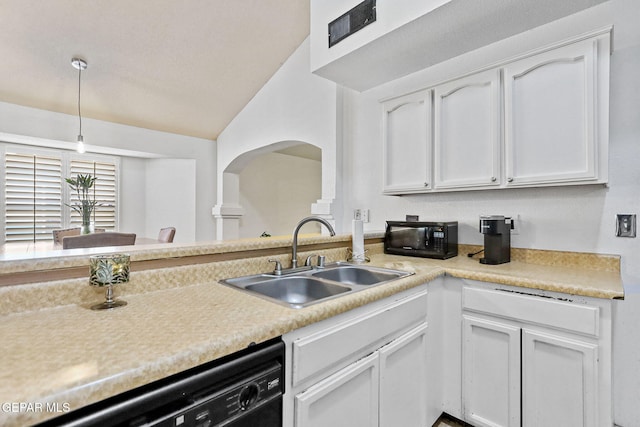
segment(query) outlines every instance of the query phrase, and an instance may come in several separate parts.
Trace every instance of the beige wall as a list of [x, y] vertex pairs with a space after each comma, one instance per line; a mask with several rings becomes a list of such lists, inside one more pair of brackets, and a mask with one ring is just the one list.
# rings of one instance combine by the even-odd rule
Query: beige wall
[[[299, 220], [311, 214], [311, 204], [316, 202], [321, 196], [321, 162], [304, 158], [278, 153], [267, 153], [251, 162], [240, 174], [240, 204], [244, 209], [244, 214], [241, 219], [239, 232], [241, 238], [258, 237], [265, 231], [273, 236], [291, 234]], [[310, 224], [303, 232], [319, 232], [317, 224]]]

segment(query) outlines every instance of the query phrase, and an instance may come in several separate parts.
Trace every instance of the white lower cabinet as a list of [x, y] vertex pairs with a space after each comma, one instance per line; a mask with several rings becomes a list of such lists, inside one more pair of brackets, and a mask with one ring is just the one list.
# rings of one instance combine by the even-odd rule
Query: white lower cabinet
[[427, 333], [428, 329], [426, 320], [427, 304], [426, 288], [374, 303], [372, 308], [363, 307], [293, 332], [282, 337], [291, 353], [287, 357], [287, 386], [284, 398], [284, 425], [294, 427], [424, 427], [432, 424], [427, 413]]
[[523, 427], [557, 425], [595, 427], [599, 425], [597, 419], [598, 397], [598, 348], [597, 344], [536, 331], [522, 330], [522, 395]]
[[511, 325], [464, 315], [463, 323], [463, 407], [465, 420], [476, 426], [495, 426], [514, 427], [520, 425], [520, 329]]
[[544, 427], [553, 425], [571, 427], [611, 426], [611, 348], [610, 313], [605, 304], [592, 306], [581, 301], [561, 301], [551, 298], [507, 293], [502, 290], [490, 290], [465, 287], [463, 291], [462, 402], [464, 420], [478, 427]]
[[380, 372], [379, 427], [411, 426], [422, 426], [427, 425], [426, 403], [428, 383], [426, 379], [427, 351], [427, 324], [425, 323], [392, 342], [379, 350]]
[[379, 363], [377, 354], [372, 354], [324, 380], [305, 391], [295, 396], [295, 425], [308, 427], [369, 426], [378, 426], [378, 408], [379, 394], [378, 389]]
[[282, 337], [288, 349], [285, 360], [286, 382], [283, 409], [284, 427], [430, 427], [444, 411], [477, 427], [612, 427], [612, 304], [610, 300], [519, 288], [447, 276], [418, 287], [291, 332]]
[[426, 426], [426, 420], [426, 335], [427, 325], [423, 324], [366, 357], [352, 364], [299, 394], [295, 398], [295, 425], [302, 427], [376, 426], [383, 427], [408, 426]]

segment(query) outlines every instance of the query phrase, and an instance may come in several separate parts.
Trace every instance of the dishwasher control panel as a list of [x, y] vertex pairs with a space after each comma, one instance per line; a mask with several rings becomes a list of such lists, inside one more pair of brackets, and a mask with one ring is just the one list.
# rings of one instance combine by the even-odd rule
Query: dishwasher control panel
[[184, 407], [179, 410], [147, 424], [151, 426], [166, 427], [214, 427], [218, 425], [232, 423], [234, 419], [239, 419], [254, 411], [260, 411], [262, 407], [282, 396], [282, 389], [281, 378], [282, 368], [278, 362], [251, 376], [243, 377], [240, 383], [236, 382], [209, 395], [197, 397], [190, 406]]

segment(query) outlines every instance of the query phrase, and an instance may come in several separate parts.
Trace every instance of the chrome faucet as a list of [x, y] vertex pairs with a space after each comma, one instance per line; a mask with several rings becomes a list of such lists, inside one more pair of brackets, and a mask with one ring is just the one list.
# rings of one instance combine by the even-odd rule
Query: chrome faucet
[[308, 222], [315, 221], [319, 222], [324, 225], [329, 231], [331, 236], [335, 236], [335, 231], [331, 224], [323, 218], [315, 216], [310, 216], [301, 220], [298, 224], [294, 230], [293, 234], [292, 253], [292, 269], [297, 268], [297, 248], [298, 234], [301, 227]]

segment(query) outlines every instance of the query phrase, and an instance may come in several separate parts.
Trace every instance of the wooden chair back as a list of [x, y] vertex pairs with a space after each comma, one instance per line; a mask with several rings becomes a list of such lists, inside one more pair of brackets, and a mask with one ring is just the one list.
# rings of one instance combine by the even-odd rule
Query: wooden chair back
[[136, 233], [105, 232], [65, 237], [62, 240], [63, 249], [86, 248], [112, 246], [116, 246], [135, 245]]
[[159, 242], [166, 243], [172, 243], [175, 235], [176, 228], [174, 227], [169, 227], [165, 228], [162, 228], [159, 233], [158, 240]]

